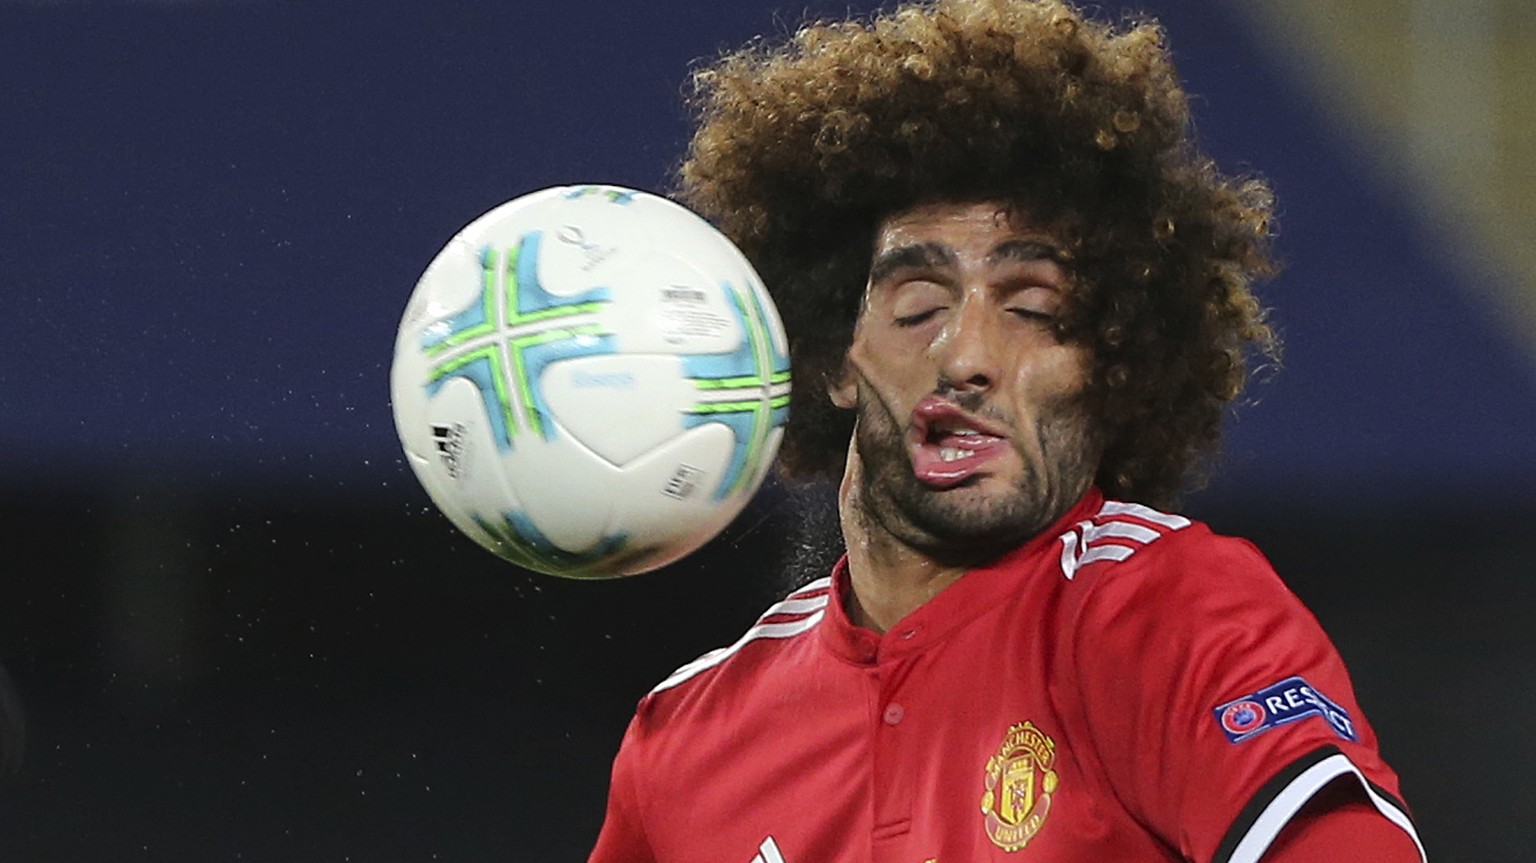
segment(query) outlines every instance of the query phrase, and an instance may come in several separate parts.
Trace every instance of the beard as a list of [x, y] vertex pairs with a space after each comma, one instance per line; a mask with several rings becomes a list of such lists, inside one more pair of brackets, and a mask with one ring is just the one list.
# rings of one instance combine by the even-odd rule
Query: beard
[[[1039, 457], [1033, 457], [1017, 439], [1010, 442], [1023, 469], [1010, 488], [988, 495], [976, 489], [983, 478], [975, 477], [950, 490], [935, 490], [916, 479], [902, 422], [868, 382], [861, 381], [854, 443], [864, 468], [858, 503], [863, 514], [897, 540], [944, 565], [974, 566], [989, 562], [1028, 541], [1066, 512], [1084, 494], [1096, 470], [1097, 449], [1088, 432], [1089, 420], [1080, 394], [1043, 406], [1034, 425]], [[984, 405], [982, 393], [941, 393], [967, 411], [1018, 432], [1014, 419]]]

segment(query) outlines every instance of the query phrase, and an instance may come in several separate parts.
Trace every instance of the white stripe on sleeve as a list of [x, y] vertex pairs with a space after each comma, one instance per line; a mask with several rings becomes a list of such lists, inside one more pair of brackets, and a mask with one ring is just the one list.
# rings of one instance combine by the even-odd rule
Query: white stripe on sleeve
[[1427, 856], [1410, 818], [1390, 800], [1375, 791], [1358, 768], [1343, 753], [1334, 753], [1302, 772], [1273, 798], [1239, 842], [1228, 859], [1229, 863], [1257, 863], [1283, 828], [1307, 801], [1331, 781], [1347, 774], [1353, 774], [1360, 782], [1372, 804], [1387, 818], [1408, 833], [1418, 848], [1421, 860], [1427, 861]]

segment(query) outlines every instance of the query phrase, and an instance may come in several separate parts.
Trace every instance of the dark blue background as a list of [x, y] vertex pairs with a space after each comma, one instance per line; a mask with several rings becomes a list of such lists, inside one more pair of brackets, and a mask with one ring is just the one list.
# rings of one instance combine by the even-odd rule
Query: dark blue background
[[[393, 330], [419, 271], [454, 230], [499, 202], [543, 186], [596, 180], [664, 191], [687, 139], [684, 81], [699, 58], [793, 26], [805, 8], [766, 3], [292, 3], [250, 2], [0, 3], [0, 544], [0, 652], [31, 720], [23, 773], [0, 785], [0, 860], [391, 860], [580, 859], [600, 816], [606, 767], [634, 699], [678, 664], [735, 637], [782, 586], [772, 573], [808, 529], [801, 508], [826, 504], [773, 487], [718, 543], [670, 570], [612, 585], [571, 584], [520, 573], [471, 546], [434, 513], [402, 463], [387, 405]], [[1534, 360], [1483, 302], [1495, 265], [1464, 254], [1404, 190], [1384, 187], [1360, 136], [1325, 119], [1294, 69], [1275, 67], [1225, 3], [1163, 0], [1145, 6], [1163, 17], [1194, 99], [1200, 140], [1231, 171], [1263, 174], [1279, 192], [1283, 275], [1263, 292], [1287, 341], [1283, 371], [1251, 390], [1212, 490], [1190, 499], [1191, 513], [1258, 540], [1339, 642], [1438, 860], [1514, 859], [1532, 845], [1531, 742], [1519, 732], [1533, 703], [1532, 570], [1518, 549], [1536, 465]], [[849, 4], [817, 2], [810, 12], [841, 15]]]
[[[781, 32], [791, 18], [754, 3], [550, 4], [291, 4], [284, 3], [46, 4], [0, 12], [0, 81], [4, 81], [3, 250], [6, 313], [0, 326], [0, 468], [68, 473], [148, 466], [198, 477], [207, 469], [290, 478], [399, 476], [386, 403], [392, 331], [417, 273], [455, 229], [500, 201], [546, 185], [599, 180], [664, 191], [687, 136], [681, 95], [689, 66], [755, 34]], [[1288, 342], [1284, 371], [1235, 426], [1228, 482], [1242, 494], [1263, 494], [1261, 483], [1427, 495], [1536, 475], [1536, 392], [1530, 360], [1473, 300], [1487, 293], [1431, 227], [1416, 230], [1403, 192], [1378, 187], [1375, 172], [1317, 112], [1299, 79], [1263, 64], [1248, 35], [1219, 4], [1158, 2], [1195, 99], [1200, 137], [1229, 170], [1266, 175], [1280, 193], [1281, 253], [1289, 269], [1266, 293]]]

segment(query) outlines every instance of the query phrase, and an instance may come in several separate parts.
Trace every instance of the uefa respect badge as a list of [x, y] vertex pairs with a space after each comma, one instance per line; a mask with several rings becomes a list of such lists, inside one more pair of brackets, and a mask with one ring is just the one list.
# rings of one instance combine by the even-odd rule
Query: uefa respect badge
[[1315, 716], [1324, 719], [1340, 737], [1356, 743], [1359, 739], [1353, 720], [1342, 707], [1324, 695], [1300, 676], [1294, 676], [1216, 707], [1212, 713], [1231, 744], [1240, 743], [1275, 727]]

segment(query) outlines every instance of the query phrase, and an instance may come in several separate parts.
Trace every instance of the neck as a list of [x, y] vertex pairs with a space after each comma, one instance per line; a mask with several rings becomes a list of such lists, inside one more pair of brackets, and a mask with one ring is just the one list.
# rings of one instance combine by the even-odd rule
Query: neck
[[848, 613], [853, 623], [883, 634], [909, 614], [930, 600], [964, 574], [967, 567], [943, 564], [897, 540], [856, 507], [845, 508], [842, 520], [851, 589]]

